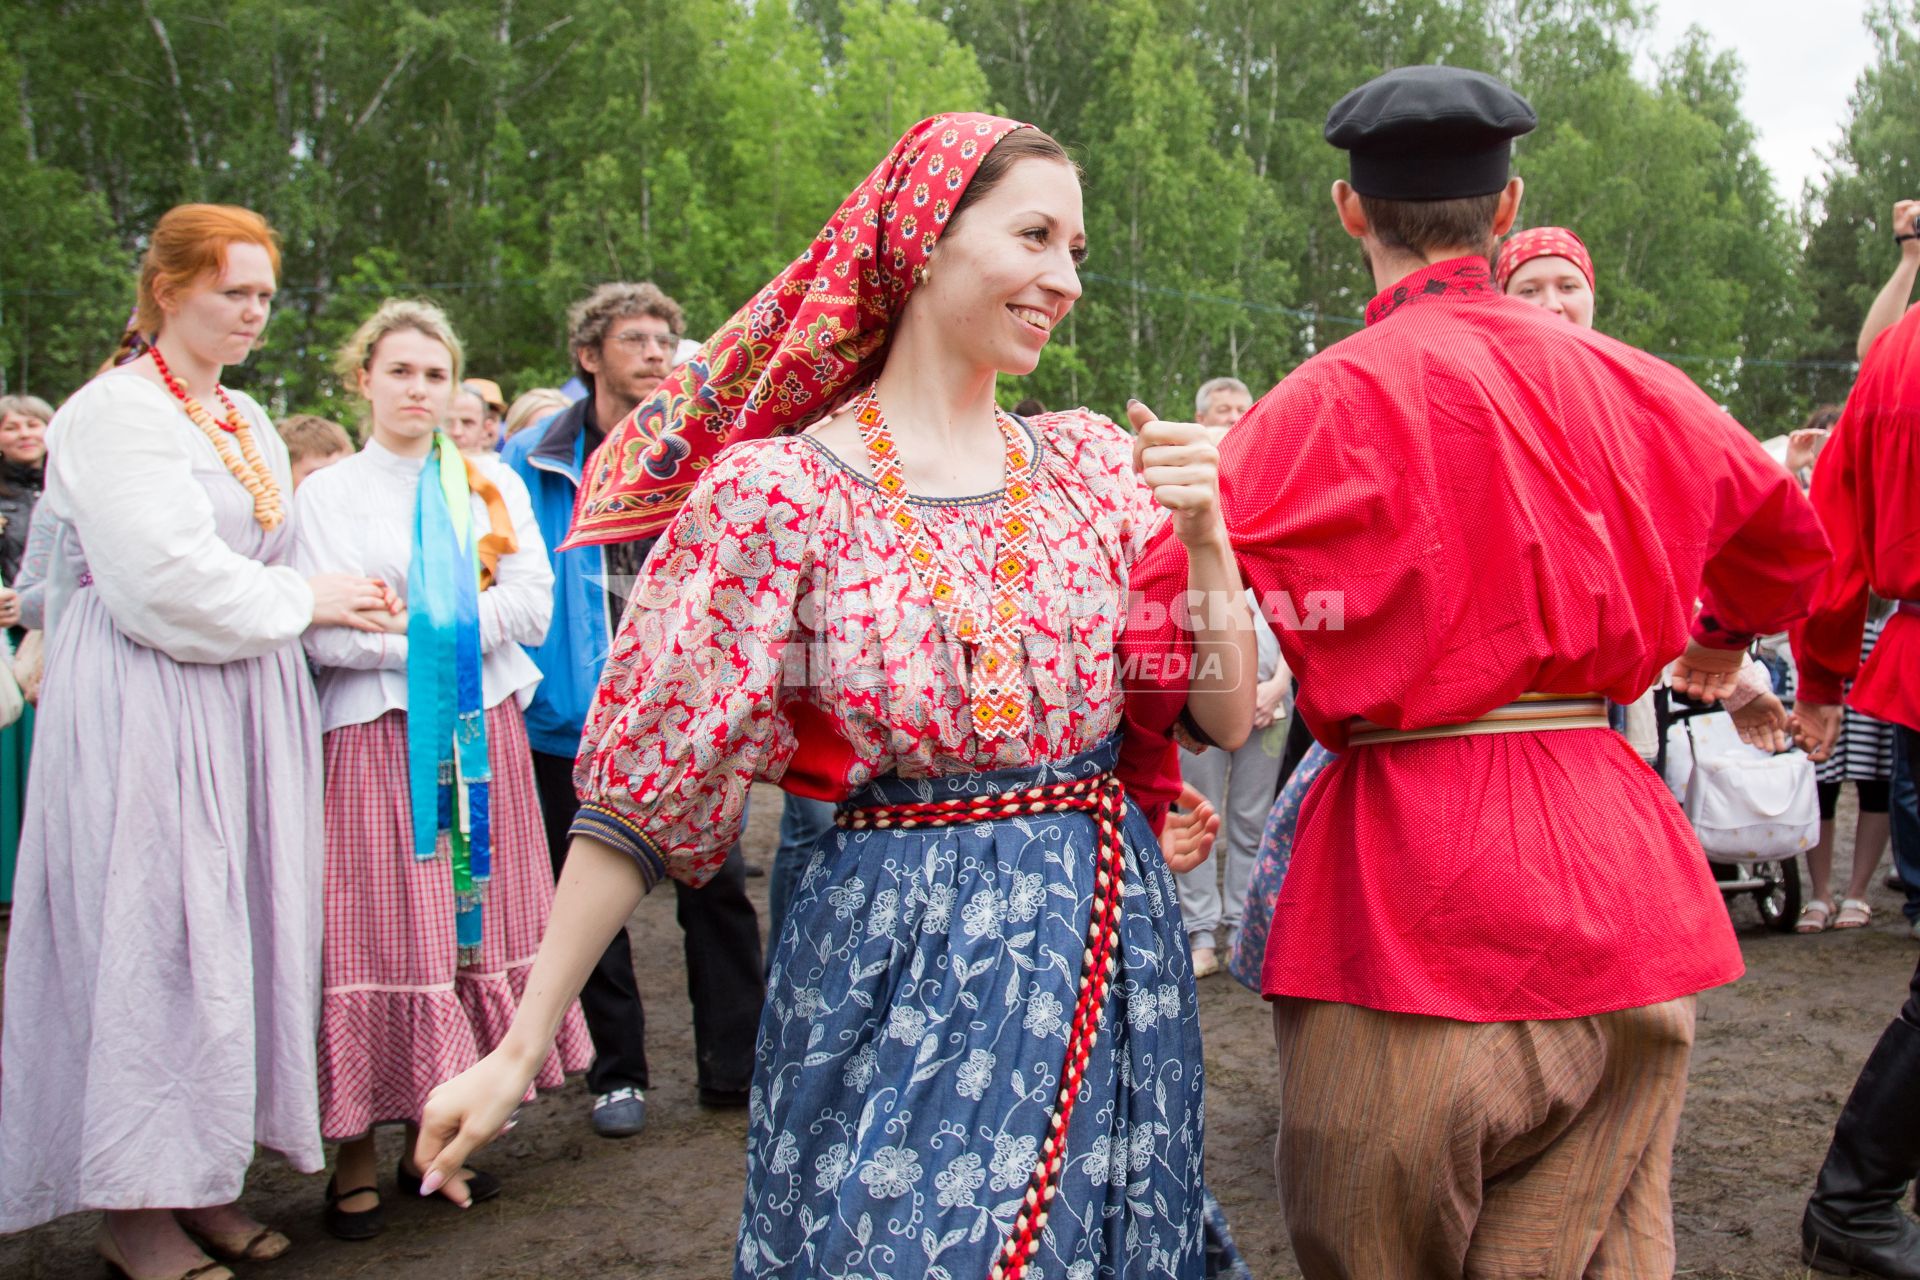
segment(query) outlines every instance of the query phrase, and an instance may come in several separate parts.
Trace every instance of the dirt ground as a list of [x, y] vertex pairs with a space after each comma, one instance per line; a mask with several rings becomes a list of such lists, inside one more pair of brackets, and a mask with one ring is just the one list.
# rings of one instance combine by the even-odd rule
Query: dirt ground
[[[599, 1139], [588, 1128], [585, 1087], [577, 1081], [527, 1110], [519, 1127], [476, 1162], [505, 1178], [502, 1198], [464, 1213], [442, 1202], [388, 1200], [389, 1228], [372, 1244], [344, 1244], [324, 1234], [319, 1215], [324, 1176], [302, 1177], [271, 1156], [256, 1164], [244, 1201], [255, 1214], [290, 1233], [296, 1248], [280, 1261], [241, 1267], [240, 1275], [289, 1280], [366, 1276], [434, 1280], [518, 1280], [536, 1277], [722, 1277], [729, 1273], [744, 1173], [744, 1113], [703, 1111], [695, 1105], [690, 1018], [671, 894], [657, 894], [637, 912], [631, 927], [651, 1037], [655, 1080], [646, 1132], [625, 1142]], [[1803, 938], [1766, 932], [1745, 898], [1732, 906], [1750, 972], [1742, 982], [1702, 996], [1689, 1102], [1679, 1140], [1674, 1192], [1681, 1276], [1777, 1280], [1808, 1274], [1795, 1261], [1798, 1218], [1836, 1114], [1868, 1050], [1901, 1001], [1920, 947], [1907, 939], [1895, 897], [1875, 880], [1876, 922], [1866, 931]], [[1262, 1002], [1223, 975], [1200, 984], [1209, 1087], [1209, 1176], [1256, 1278], [1298, 1277], [1275, 1204], [1270, 1169], [1276, 1105], [1269, 1018]], [[102, 1269], [88, 1246], [95, 1220], [83, 1214], [0, 1241], [0, 1276], [10, 1280], [96, 1280]], [[747, 853], [762, 865], [771, 860], [780, 797], [764, 790], [755, 800]], [[1851, 794], [1841, 810], [1842, 871], [1850, 861]], [[767, 881], [756, 877], [749, 886], [763, 910]], [[396, 1132], [385, 1138], [388, 1168], [401, 1142]]]

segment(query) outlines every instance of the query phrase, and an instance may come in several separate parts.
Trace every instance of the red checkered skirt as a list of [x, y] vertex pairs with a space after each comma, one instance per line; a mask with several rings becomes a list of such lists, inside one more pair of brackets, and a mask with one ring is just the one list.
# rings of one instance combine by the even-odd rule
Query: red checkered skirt
[[[445, 854], [423, 863], [413, 857], [405, 712], [392, 711], [371, 722], [334, 729], [325, 738], [325, 857], [319, 1081], [322, 1134], [330, 1141], [352, 1140], [385, 1122], [417, 1122], [431, 1088], [474, 1064], [504, 1039], [551, 912], [553, 882], [523, 716], [511, 697], [486, 713], [491, 765], [492, 877], [485, 892], [481, 956], [466, 968], [458, 965], [451, 863]], [[529, 1090], [559, 1088], [566, 1073], [584, 1071], [593, 1058], [590, 1040], [577, 1002], [562, 1022], [555, 1046]]]

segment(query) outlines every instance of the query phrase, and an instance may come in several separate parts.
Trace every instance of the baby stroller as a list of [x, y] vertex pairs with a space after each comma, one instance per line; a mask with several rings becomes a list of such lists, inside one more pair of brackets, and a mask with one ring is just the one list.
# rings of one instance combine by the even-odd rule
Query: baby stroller
[[[1750, 894], [1763, 924], [1775, 932], [1793, 932], [1801, 909], [1803, 893], [1798, 858], [1818, 837], [1818, 815], [1811, 762], [1795, 751], [1776, 758], [1740, 743], [1730, 719], [1718, 705], [1700, 703], [1662, 686], [1652, 695], [1658, 744], [1654, 767], [1684, 807], [1709, 851], [1709, 864], [1728, 905]], [[1703, 821], [1701, 791], [1711, 778], [1694, 779], [1696, 763], [1705, 758], [1716, 771], [1731, 762], [1736, 769], [1744, 764], [1769, 771], [1766, 799], [1742, 816], [1750, 827], [1729, 829], [1724, 813], [1710, 823]], [[1728, 850], [1751, 849], [1751, 855], [1731, 856]]]

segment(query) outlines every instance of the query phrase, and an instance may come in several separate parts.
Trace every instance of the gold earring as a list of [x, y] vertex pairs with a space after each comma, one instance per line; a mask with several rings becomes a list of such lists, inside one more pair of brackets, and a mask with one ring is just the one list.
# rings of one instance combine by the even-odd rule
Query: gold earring
[[924, 263], [914, 268], [913, 279], [916, 286], [924, 286], [930, 280], [930, 271]]

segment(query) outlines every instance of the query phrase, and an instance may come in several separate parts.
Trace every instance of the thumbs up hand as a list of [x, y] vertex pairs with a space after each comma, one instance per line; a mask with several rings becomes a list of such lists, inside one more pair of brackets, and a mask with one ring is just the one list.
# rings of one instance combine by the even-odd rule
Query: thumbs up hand
[[1227, 536], [1219, 499], [1219, 455], [1211, 431], [1196, 423], [1161, 421], [1145, 404], [1130, 400], [1127, 413], [1135, 432], [1133, 463], [1161, 506], [1172, 512], [1176, 535], [1189, 550], [1215, 542], [1224, 546]]

